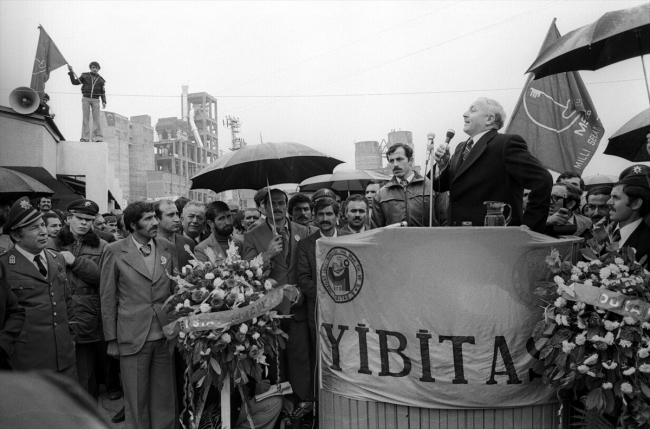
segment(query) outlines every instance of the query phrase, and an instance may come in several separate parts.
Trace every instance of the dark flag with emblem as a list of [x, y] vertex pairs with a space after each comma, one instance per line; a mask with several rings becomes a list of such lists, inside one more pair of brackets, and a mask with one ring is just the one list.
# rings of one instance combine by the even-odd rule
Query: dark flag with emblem
[[[545, 167], [560, 173], [567, 172], [582, 173], [594, 154], [604, 133], [604, 129], [585, 86], [578, 72], [565, 72], [536, 80], [530, 75], [510, 120], [506, 133], [519, 135], [524, 138], [531, 153], [540, 160]], [[559, 32], [553, 20], [540, 51], [544, 51], [551, 43], [560, 38]]]
[[49, 78], [50, 72], [68, 63], [42, 26], [39, 25], [40, 34], [34, 64], [30, 87], [36, 91], [42, 98], [45, 88], [45, 83]]

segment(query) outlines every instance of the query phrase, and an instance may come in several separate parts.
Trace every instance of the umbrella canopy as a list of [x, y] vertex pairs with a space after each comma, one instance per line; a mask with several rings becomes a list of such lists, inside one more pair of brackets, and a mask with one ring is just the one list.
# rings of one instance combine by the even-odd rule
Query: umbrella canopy
[[4, 200], [10, 200], [17, 199], [23, 196], [27, 196], [30, 198], [34, 198], [42, 196], [51, 196], [55, 193], [51, 189], [40, 182], [23, 173], [9, 169], [0, 167], [0, 197]]
[[199, 172], [196, 176], [192, 177], [192, 189], [210, 189], [216, 192], [220, 192], [236, 189], [260, 189], [268, 184], [273, 185], [288, 183], [299, 183], [308, 178], [317, 175], [331, 173], [335, 167], [343, 162], [299, 143], [262, 143], [264, 144], [246, 146], [219, 158]]
[[596, 174], [598, 175], [588, 176], [583, 178], [583, 180], [588, 191], [589, 190], [600, 186], [609, 185], [613, 186], [614, 183], [618, 181], [618, 176], [612, 176], [604, 175]]
[[534, 73], [536, 79], [557, 73], [580, 70], [596, 70], [621, 61], [650, 53], [650, 2], [639, 6], [607, 13], [593, 23], [570, 32], [556, 41], [539, 54], [526, 73]]
[[299, 186], [300, 190], [305, 192], [316, 191], [323, 188], [328, 188], [340, 192], [344, 191], [351, 192], [364, 192], [368, 184], [372, 181], [388, 181], [392, 177], [382, 173], [370, 170], [341, 170], [334, 173], [327, 179], [327, 175], [311, 178], [304, 181]]
[[650, 132], [650, 107], [634, 117], [610, 137], [608, 145], [604, 152], [605, 154], [622, 157], [633, 162], [645, 162], [650, 161], [650, 155], [647, 148], [648, 141], [647, 136]]

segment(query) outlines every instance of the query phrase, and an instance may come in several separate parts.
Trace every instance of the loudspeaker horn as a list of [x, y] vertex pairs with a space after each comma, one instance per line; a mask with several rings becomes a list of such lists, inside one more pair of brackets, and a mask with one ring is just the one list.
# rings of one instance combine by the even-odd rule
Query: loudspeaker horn
[[36, 91], [28, 87], [18, 87], [10, 93], [9, 102], [12, 109], [18, 113], [26, 115], [33, 113], [37, 110], [40, 103], [40, 97]]

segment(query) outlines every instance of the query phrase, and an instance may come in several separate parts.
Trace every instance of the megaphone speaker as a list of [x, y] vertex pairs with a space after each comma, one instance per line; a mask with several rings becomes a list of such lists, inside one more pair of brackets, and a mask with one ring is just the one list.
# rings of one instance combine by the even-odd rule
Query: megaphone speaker
[[37, 110], [40, 103], [40, 97], [36, 91], [28, 87], [18, 87], [10, 93], [9, 100], [10, 105], [13, 110], [20, 114], [24, 114], [25, 115], [33, 113]]

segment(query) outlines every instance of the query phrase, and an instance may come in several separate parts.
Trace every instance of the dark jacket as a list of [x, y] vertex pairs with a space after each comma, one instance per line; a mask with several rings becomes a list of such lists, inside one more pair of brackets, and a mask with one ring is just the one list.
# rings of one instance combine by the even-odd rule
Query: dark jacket
[[14, 345], [14, 351], [9, 360], [11, 367], [19, 371], [35, 370], [63, 371], [76, 364], [75, 350], [73, 344], [75, 332], [73, 328], [74, 320], [73, 306], [67, 285], [64, 257], [52, 249], [45, 249], [48, 275], [44, 278], [33, 263], [23, 256], [15, 247], [0, 255], [0, 277], [5, 278], [17, 298], [20, 305], [26, 309], [26, 318], [21, 332]]
[[66, 271], [68, 278], [68, 285], [71, 295], [76, 322], [75, 329], [78, 343], [88, 343], [100, 341], [102, 337], [101, 312], [99, 290], [100, 269], [99, 264], [104, 247], [107, 243], [101, 239], [91, 230], [84, 236], [80, 242], [76, 242], [69, 226], [65, 224], [55, 238], [48, 239], [48, 247], [60, 251], [69, 251], [76, 257], [73, 265], [66, 265]]
[[4, 279], [0, 277], [0, 370], [5, 369], [9, 369], [8, 358], [13, 352], [15, 343], [21, 332], [25, 321], [25, 309], [18, 304], [18, 299]]
[[[429, 211], [431, 194], [430, 180], [419, 175], [416, 171], [414, 176], [405, 189], [398, 181], [395, 176], [389, 182], [377, 192], [373, 199], [373, 207], [371, 221], [372, 228], [378, 228], [404, 221], [407, 221], [409, 227], [429, 226]], [[434, 212], [432, 219], [432, 226], [439, 226]]]
[[[465, 161], [461, 160], [467, 141], [459, 144], [445, 169], [441, 171], [440, 175], [434, 182], [434, 189], [441, 192], [450, 191], [449, 202], [448, 226], [461, 226], [464, 221], [472, 222], [472, 226], [483, 226], [487, 212], [484, 201], [497, 201], [509, 204], [513, 212], [509, 226], [526, 225], [535, 232], [544, 232], [550, 206], [550, 198], [552, 187], [552, 178], [549, 172], [528, 150], [525, 142], [519, 135], [500, 134], [495, 130], [490, 130], [475, 143]], [[531, 190], [526, 211], [523, 208], [523, 188]]]
[[624, 244], [624, 246], [634, 247], [635, 251], [636, 261], [640, 261], [644, 256], [648, 256], [644, 264], [645, 269], [650, 268], [650, 228], [643, 220], [628, 238]]
[[75, 78], [74, 72], [69, 72], [68, 74], [73, 85], [82, 85], [81, 91], [84, 97], [96, 99], [101, 98], [103, 103], [106, 103], [105, 89], [104, 85], [106, 80], [98, 74], [94, 75], [90, 72], [82, 73], [79, 79]]

